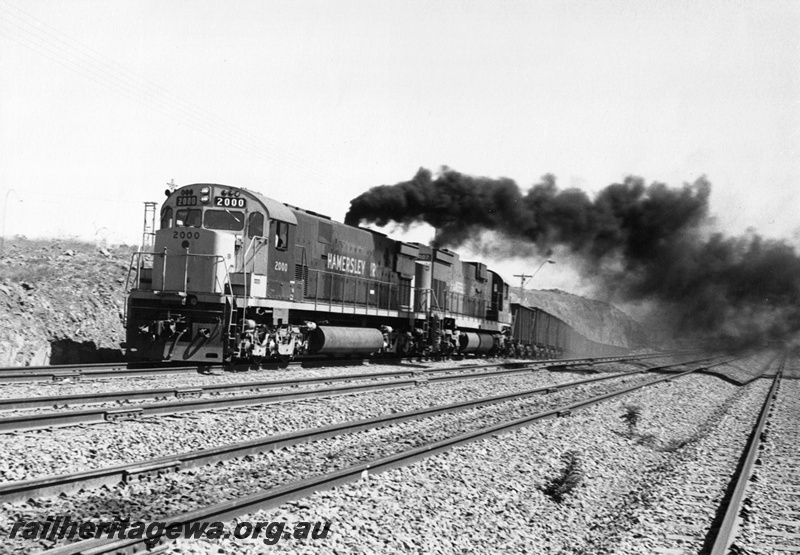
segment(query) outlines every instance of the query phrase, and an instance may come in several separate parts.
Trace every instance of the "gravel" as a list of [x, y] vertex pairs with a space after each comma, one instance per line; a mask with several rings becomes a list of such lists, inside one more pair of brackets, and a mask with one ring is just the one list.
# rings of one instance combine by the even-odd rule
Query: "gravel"
[[[49, 515], [68, 514], [80, 517], [110, 520], [117, 511], [134, 520], [157, 520], [175, 513], [178, 506], [184, 511], [226, 498], [254, 493], [266, 488], [310, 475], [319, 474], [461, 433], [563, 404], [577, 396], [581, 398], [607, 391], [611, 386], [602, 382], [580, 387], [583, 392], [569, 391], [467, 411], [453, 415], [443, 415], [420, 422], [409, 422], [373, 431], [334, 438], [313, 444], [305, 444], [276, 452], [253, 456], [245, 460], [230, 461], [221, 467], [203, 467], [191, 471], [162, 476], [145, 483], [136, 483], [115, 488], [108, 492], [101, 490], [72, 496], [67, 499], [49, 499], [18, 507], [5, 507], [7, 519], [11, 521], [19, 519], [42, 520]], [[647, 381], [652, 378], [639, 376], [625, 381]], [[119, 498], [124, 499], [122, 504], [110, 500]], [[181, 499], [178, 505], [174, 500], [179, 493]], [[106, 511], [98, 512], [101, 506]]]
[[[744, 426], [765, 379], [741, 389], [710, 376], [690, 376], [635, 392], [618, 401], [609, 401], [561, 419], [543, 421], [520, 430], [458, 448], [403, 469], [392, 471], [242, 519], [288, 522], [332, 520], [331, 533], [326, 540], [282, 540], [274, 548], [302, 552], [397, 552], [643, 553], [664, 546], [659, 502], [676, 498], [675, 488], [690, 487], [684, 469], [703, 483], [701, 461]], [[10, 454], [0, 465], [0, 476], [14, 480], [95, 468], [300, 429], [581, 379], [576, 373], [539, 371], [532, 373], [242, 409], [232, 409], [132, 422], [0, 436], [0, 447]], [[573, 394], [564, 392], [364, 432], [155, 478], [150, 481], [87, 492], [64, 499], [43, 499], [17, 506], [3, 505], [4, 521], [66, 514], [109, 521], [114, 515], [150, 521], [226, 498], [251, 493], [313, 473], [320, 473], [539, 410], [557, 398], [562, 405]], [[582, 484], [559, 504], [545, 493], [548, 484], [564, 471], [566, 452], [575, 451], [583, 476]], [[263, 551], [262, 540], [180, 540], [173, 548], [174, 552]], [[610, 386], [601, 382], [578, 396], [584, 398]], [[621, 371], [635, 368], [630, 365], [602, 365], [594, 368]], [[622, 418], [626, 413], [639, 415], [635, 426]], [[335, 368], [332, 375], [354, 373], [352, 368]], [[19, 543], [6, 548], [27, 551], [32, 546]], [[284, 377], [259, 373], [256, 381]], [[376, 372], [395, 370], [397, 366], [374, 366]], [[232, 382], [242, 381], [243, 374], [234, 374]], [[629, 377], [626, 386], [642, 377]], [[631, 538], [626, 532], [639, 529]]]
[[778, 369], [777, 365], [780, 361], [779, 351], [761, 351], [750, 357], [733, 361], [731, 363], [719, 365], [709, 369], [708, 373], [729, 379], [740, 385], [746, 384], [760, 376], [768, 367], [771, 373]]
[[[115, 378], [80, 381], [65, 380], [56, 382], [12, 383], [0, 383], [0, 398], [18, 398], [101, 393], [135, 390], [190, 388], [194, 387], [293, 379], [344, 376], [342, 375], [376, 373], [470, 366], [477, 364], [486, 364], [487, 370], [496, 365], [518, 361], [509, 359], [492, 360], [488, 359], [465, 359], [461, 360], [409, 362], [382, 364], [377, 360], [358, 365], [247, 371], [248, 372], [216, 372], [212, 374], [168, 374], [159, 376], [141, 377]], [[643, 361], [635, 365], [651, 367], [669, 362], [664, 358], [656, 358]], [[611, 367], [615, 367], [620, 363], [595, 364], [594, 369], [601, 370]], [[538, 363], [546, 361], [540, 360], [519, 360], [520, 363]]]
[[761, 380], [736, 391], [707, 424], [705, 429], [697, 430], [687, 443], [651, 472], [638, 500], [628, 505], [616, 520], [613, 532], [599, 535], [594, 541], [600, 553], [672, 553], [682, 550], [688, 553], [696, 553], [700, 551], [722, 499], [735, 471], [769, 386], [769, 381]]
[[380, 391], [267, 405], [145, 418], [140, 420], [12, 433], [0, 435], [0, 449], [9, 455], [0, 463], [0, 477], [5, 481], [24, 480], [58, 473], [62, 474], [150, 458], [301, 429], [323, 426], [335, 422], [367, 418], [387, 413], [405, 411], [572, 381], [577, 378], [568, 374], [543, 371], [535, 371], [530, 373]]
[[[273, 396], [300, 393], [312, 393], [318, 390], [347, 388], [368, 385], [374, 387], [392, 387], [391, 384], [398, 381], [413, 382], [426, 379], [426, 377], [401, 376], [394, 378], [386, 378], [378, 379], [369, 377], [337, 382], [262, 388], [258, 386], [259, 382], [249, 382], [251, 385], [244, 384], [242, 389], [227, 391], [211, 391], [188, 398], [165, 395], [160, 397], [141, 399], [125, 399], [85, 404], [59, 405], [14, 409], [2, 411], [0, 418], [24, 417], [34, 415], [43, 415], [55, 416], [55, 412], [62, 415], [85, 411], [100, 412], [106, 410], [114, 410], [152, 407], [153, 405], [166, 406], [185, 402], [206, 401], [214, 402], [252, 396]], [[486, 371], [482, 370], [477, 372], [461, 371], [444, 372], [430, 377], [459, 375], [465, 379], [484, 379], [473, 377], [482, 374], [490, 374], [492, 370]], [[278, 402], [265, 399], [256, 399], [252, 406]], [[205, 410], [228, 410], [223, 407]], [[342, 393], [328, 393], [328, 395], [338, 395]], [[194, 409], [186, 412], [200, 412]], [[530, 369], [518, 373], [530, 372]], [[288, 399], [280, 402], [290, 402]]]
[[[648, 483], [668, 461], [692, 445], [711, 432], [709, 422], [715, 422], [738, 388], [708, 376], [692, 376], [641, 390], [619, 401], [610, 401], [562, 419], [545, 421], [492, 439], [462, 447], [404, 469], [388, 472], [272, 511], [250, 516], [249, 520], [334, 520], [329, 539], [308, 542], [308, 549], [350, 552], [354, 546], [364, 552], [449, 551], [459, 545], [469, 552], [580, 552], [580, 538], [587, 538], [587, 546], [602, 545], [623, 510], [648, 487]], [[34, 507], [7, 508], [8, 519], [35, 514], [58, 514], [59, 509], [74, 511], [81, 505], [78, 514], [109, 518], [115, 510], [152, 519], [204, 501], [201, 497], [250, 491], [302, 474], [310, 468], [330, 469], [330, 459], [350, 464], [359, 449], [379, 445], [378, 439], [430, 441], [442, 433], [464, 429], [476, 415], [471, 412], [429, 420], [425, 426], [414, 423], [336, 440], [323, 452], [318, 444], [301, 446], [212, 469], [163, 477], [152, 483], [127, 486], [105, 496], [102, 491], [65, 500], [43, 500]], [[564, 467], [562, 456], [567, 450], [579, 451], [584, 475], [583, 484], [560, 505], [541, 491]], [[234, 548], [230, 540], [226, 543], [207, 541], [181, 542], [178, 549], [216, 551], [219, 547]], [[630, 428], [621, 417], [633, 403], [642, 407], [638, 424]], [[280, 549], [303, 549], [302, 540], [278, 543]], [[264, 547], [260, 540], [236, 540], [254, 551]], [[190, 498], [174, 502], [182, 487]], [[514, 407], [493, 407], [514, 416]], [[111, 497], [125, 499], [122, 503], [108, 503]]]
[[[764, 391], [763, 381], [741, 389], [709, 376], [692, 376], [644, 389], [619, 400], [610, 401], [573, 414], [570, 418], [549, 420], [462, 447], [402, 469], [394, 470], [281, 506], [275, 510], [258, 512], [241, 520], [289, 522], [332, 520], [331, 534], [326, 540], [290, 540], [277, 543], [278, 551], [337, 553], [453, 553], [648, 553], [659, 545], [667, 508], [658, 506], [680, 496], [687, 481], [685, 470], [690, 461], [700, 461], [715, 445], [728, 440], [724, 435], [740, 421], [736, 415], [749, 408]], [[564, 453], [576, 450], [582, 462], [583, 483], [559, 504], [542, 491], [564, 469]], [[172, 552], [215, 553], [221, 549], [258, 554], [264, 547], [261, 540], [180, 540]], [[643, 407], [641, 419], [632, 431], [621, 417], [633, 403]], [[638, 528], [638, 533], [625, 533]]]
[[15, 398], [114, 392], [120, 391], [152, 389], [185, 388], [226, 384], [245, 383], [291, 379], [340, 376], [349, 374], [374, 373], [397, 371], [412, 371], [424, 368], [441, 368], [479, 364], [491, 364], [488, 360], [467, 359], [459, 361], [384, 364], [366, 363], [362, 365], [321, 367], [317, 368], [298, 368], [274, 370], [260, 370], [244, 372], [218, 372], [211, 374], [190, 373], [186, 374], [167, 374], [159, 376], [118, 378], [78, 381], [66, 380], [58, 382], [14, 383], [0, 384], [0, 398]]

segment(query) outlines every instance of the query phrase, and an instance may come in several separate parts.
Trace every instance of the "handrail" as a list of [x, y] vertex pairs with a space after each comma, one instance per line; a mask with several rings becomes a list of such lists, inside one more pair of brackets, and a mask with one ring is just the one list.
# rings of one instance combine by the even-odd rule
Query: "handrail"
[[[399, 293], [404, 286], [385, 281], [353, 275], [342, 274], [310, 268], [304, 269], [307, 275], [306, 282], [313, 280], [314, 286], [313, 291], [309, 291], [308, 301], [312, 301], [312, 294], [315, 309], [326, 306], [330, 311], [334, 306], [353, 307], [354, 314], [360, 304], [364, 306], [368, 313], [371, 309], [378, 310], [392, 310], [394, 304], [397, 311], [401, 305]], [[374, 306], [370, 298], [372, 294], [377, 296]], [[369, 287], [375, 287], [377, 293], [372, 293]], [[323, 282], [326, 277], [330, 278], [327, 285]], [[362, 294], [361, 284], [364, 284], [364, 289]], [[385, 297], [385, 307], [382, 301]], [[405, 286], [410, 290], [414, 288]], [[348, 287], [352, 282], [352, 288]]]
[[[243, 283], [244, 296], [243, 313], [241, 333], [243, 334], [245, 330], [245, 317], [248, 304], [249, 294], [248, 288], [249, 282], [247, 278], [247, 256], [251, 249], [255, 243], [256, 239], [263, 240], [266, 245], [268, 240], [265, 236], [252, 236], [250, 243], [243, 254], [242, 259], [243, 264], [242, 269], [244, 284]], [[267, 253], [266, 267], [269, 268], [268, 253], [268, 248]]]
[[[164, 266], [162, 269], [162, 287], [166, 284], [164, 277], [166, 265], [166, 259], [169, 256], [181, 256], [213, 259], [217, 263], [222, 262], [227, 278], [227, 283], [231, 284], [230, 273], [225, 263], [225, 256], [214, 254], [198, 254], [192, 253], [168, 254], [164, 248], [164, 252], [152, 252], [138, 251], [131, 254], [131, 265], [126, 283], [126, 289], [129, 284], [129, 279], [132, 266], [135, 258], [148, 255], [159, 256], [165, 260]], [[137, 287], [140, 281], [140, 276], [139, 271], [141, 268], [137, 264], [136, 281]], [[225, 294], [223, 284], [220, 293]], [[161, 288], [163, 291], [167, 292], [171, 290]], [[186, 284], [183, 292], [186, 292]]]
[[[308, 301], [313, 301], [315, 309], [324, 308], [330, 310], [335, 306], [356, 310], [359, 305], [365, 307], [368, 313], [372, 310], [400, 310], [400, 306], [407, 306], [410, 311], [416, 312], [432, 310], [446, 314], [477, 318], [482, 317], [489, 302], [479, 297], [472, 297], [463, 293], [448, 292], [444, 304], [441, 304], [434, 290], [430, 288], [423, 289], [355, 275], [344, 274], [309, 268], [307, 272], [308, 281], [314, 281], [314, 287], [309, 289]], [[407, 302], [401, 298], [401, 292], [405, 288], [416, 293], [413, 297], [409, 294]], [[370, 290], [371, 285], [379, 290], [373, 305]], [[425, 299], [432, 299], [432, 306], [428, 307]]]
[[[162, 292], [171, 292], [165, 288], [166, 282], [166, 262], [167, 256], [183, 256], [187, 257], [187, 267], [188, 265], [188, 257], [207, 258], [213, 259], [216, 264], [222, 263], [226, 275], [227, 283], [231, 284], [230, 273], [226, 264], [224, 256], [212, 254], [201, 254], [185, 253], [172, 255], [168, 255], [165, 248], [163, 252], [138, 251], [131, 254], [131, 260], [127, 277], [125, 283], [126, 293], [128, 293], [134, 288], [130, 288], [130, 276], [135, 260], [141, 261], [141, 257], [150, 255], [155, 256], [159, 256], [163, 259], [162, 270]], [[137, 263], [135, 279], [136, 289], [140, 284], [140, 277], [141, 264]], [[127, 325], [127, 317], [128, 303], [126, 302], [124, 307], [123, 316], [123, 325]], [[185, 268], [184, 279], [184, 288], [183, 293], [187, 294], [187, 286], [186, 279], [188, 272]], [[220, 294], [225, 295], [225, 284], [220, 284]]]
[[436, 310], [439, 311], [443, 312], [439, 303], [438, 298], [434, 290], [430, 288], [430, 292], [434, 302], [435, 302], [436, 306]]
[[[338, 306], [356, 311], [359, 305], [364, 306], [368, 314], [372, 310], [401, 310], [401, 306], [408, 306], [409, 310], [415, 312], [431, 310], [443, 313], [469, 317], [480, 317], [481, 307], [485, 310], [489, 303], [484, 299], [450, 291], [446, 293], [443, 306], [432, 288], [424, 289], [356, 275], [351, 275], [304, 267], [305, 281], [315, 280], [314, 290], [308, 290], [313, 299], [315, 309], [321, 308], [321, 304], [329, 309]], [[141, 277], [141, 257], [149, 255], [162, 257], [162, 291], [166, 291], [166, 270], [168, 257], [185, 256], [184, 279], [183, 293], [188, 293], [188, 257], [209, 258], [222, 263], [225, 270], [227, 284], [232, 284], [230, 272], [223, 255], [186, 253], [167, 254], [166, 248], [164, 252], [153, 252], [139, 251], [132, 254], [125, 286], [130, 291], [130, 277], [136, 262], [136, 287], [138, 288]], [[248, 276], [247, 258], [253, 250], [257, 241], [264, 241], [266, 245], [269, 238], [262, 236], [253, 236], [242, 256], [244, 284], [244, 310], [247, 309], [250, 291]], [[410, 292], [406, 303], [401, 294], [405, 287]], [[225, 284], [221, 284], [220, 291], [225, 296]], [[432, 306], [428, 306], [426, 299], [432, 299]], [[324, 284], [327, 277], [330, 284]], [[371, 301], [375, 294], [375, 303]]]

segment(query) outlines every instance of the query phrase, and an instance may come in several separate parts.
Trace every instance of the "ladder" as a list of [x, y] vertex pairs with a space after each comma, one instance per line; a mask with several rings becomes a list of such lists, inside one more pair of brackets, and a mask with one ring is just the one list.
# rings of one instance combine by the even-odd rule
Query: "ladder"
[[143, 231], [141, 247], [141, 251], [148, 254], [142, 255], [141, 267], [146, 268], [153, 268], [153, 256], [149, 253], [153, 252], [155, 239], [155, 226], [156, 202], [144, 202], [144, 216]]

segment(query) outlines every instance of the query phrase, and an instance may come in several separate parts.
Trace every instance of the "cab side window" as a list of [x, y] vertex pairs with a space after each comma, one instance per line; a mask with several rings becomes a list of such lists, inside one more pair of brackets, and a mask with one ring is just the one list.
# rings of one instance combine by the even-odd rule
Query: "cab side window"
[[173, 223], [173, 211], [171, 207], [166, 207], [162, 215], [161, 221], [161, 225], [160, 229], [167, 229], [172, 227]]
[[276, 223], [275, 246], [277, 250], [286, 250], [288, 247], [288, 232], [289, 224], [285, 222], [280, 222], [280, 221]]
[[263, 238], [264, 226], [264, 214], [255, 212], [249, 215], [248, 220], [248, 238], [252, 238], [258, 236]]

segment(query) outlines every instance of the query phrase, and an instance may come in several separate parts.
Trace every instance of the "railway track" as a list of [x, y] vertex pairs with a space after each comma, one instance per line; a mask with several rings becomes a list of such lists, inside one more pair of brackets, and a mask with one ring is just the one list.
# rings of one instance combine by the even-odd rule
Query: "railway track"
[[730, 496], [713, 543], [708, 550], [711, 555], [725, 555], [729, 553], [800, 553], [800, 441], [800, 388], [796, 381], [786, 382], [783, 378], [784, 362], [774, 378], [747, 446], [742, 455], [741, 463], [730, 485]]
[[[152, 389], [121, 392], [8, 399], [0, 399], [0, 410], [17, 410], [56, 406], [61, 407], [77, 404], [108, 403], [122, 403], [134, 400], [172, 398], [171, 402], [140, 404], [112, 408], [100, 407], [83, 410], [61, 410], [31, 413], [0, 418], [0, 433], [100, 423], [190, 412], [252, 406], [386, 389], [412, 387], [422, 384], [494, 377], [567, 366], [571, 363], [586, 364], [585, 359], [576, 361], [555, 361], [540, 363], [521, 363], [517, 362], [442, 368], [432, 368], [415, 371], [379, 373], [218, 385], [179, 389]], [[292, 388], [303, 385], [369, 380], [369, 383], [332, 387], [297, 389], [246, 395], [218, 396], [224, 393], [280, 388]], [[686, 363], [681, 362], [638, 370], [633, 373], [664, 370], [681, 366]], [[516, 367], [493, 371], [468, 373], [466, 371], [490, 367], [509, 367]], [[592, 365], [616, 361], [593, 359]], [[706, 362], [714, 357], [704, 357], [690, 363]], [[398, 377], [402, 379], [389, 380]]]
[[[729, 440], [712, 448], [702, 448], [702, 459], [689, 460], [678, 471], [681, 475], [681, 491], [673, 494], [673, 517], [662, 532], [663, 536], [653, 553], [661, 555], [682, 555], [692, 553], [719, 555], [743, 552], [730, 548], [738, 529], [748, 483], [752, 479], [754, 464], [760, 455], [759, 446], [781, 379], [785, 357], [777, 357], [765, 365], [759, 376], [764, 377], [772, 376], [772, 382], [761, 398], [763, 402], [759, 411], [753, 409], [750, 416], [743, 409], [747, 404], [754, 405], [746, 398], [757, 399], [758, 391], [742, 389], [739, 397], [721, 417], [721, 427], [727, 430], [727, 437], [744, 436], [749, 430], [749, 437], [742, 452], [741, 443]], [[748, 553], [779, 553], [770, 549], [744, 552]], [[796, 487], [800, 501], [800, 484]], [[792, 424], [795, 431], [797, 419]], [[796, 441], [793, 447], [797, 453]]]
[[[273, 507], [290, 500], [303, 497], [314, 491], [328, 489], [337, 485], [357, 480], [367, 473], [374, 473], [406, 465], [434, 454], [443, 452], [453, 447], [530, 424], [540, 420], [568, 415], [573, 412], [646, 387], [692, 374], [711, 365], [704, 365], [695, 368], [598, 395], [512, 420], [461, 434], [426, 445], [350, 466], [339, 470], [277, 486], [257, 494], [247, 496], [175, 516], [164, 520], [170, 522], [227, 521], [236, 516], [253, 512], [257, 509]], [[73, 553], [84, 552], [103, 553], [133, 550], [141, 546], [142, 540], [91, 540], [65, 546], [53, 552], [58, 553]], [[451, 407], [435, 407], [437, 411], [455, 410]], [[471, 402], [502, 402], [497, 400], [484, 399]], [[721, 364], [732, 361], [728, 358], [714, 364]], [[351, 424], [364, 427], [366, 421]], [[164, 472], [176, 468], [164, 467], [160, 471]], [[401, 418], [415, 418], [410, 413]], [[580, 382], [600, 381], [596, 378]], [[462, 410], [467, 410], [468, 403], [464, 403]], [[79, 487], [74, 484], [68, 484], [69, 488]], [[205, 454], [214, 457], [210, 450]], [[160, 470], [152, 466], [154, 473]], [[53, 483], [41, 486], [53, 487]], [[111, 480], [120, 480], [118, 475]], [[337, 433], [348, 433], [343, 429]], [[637, 372], [622, 374], [626, 376]], [[166, 464], [174, 461], [162, 461]], [[29, 483], [27, 487], [36, 487]]]
[[[150, 388], [138, 390], [122, 391], [56, 396], [38, 396], [19, 398], [0, 398], [0, 410], [17, 410], [26, 408], [49, 407], [57, 407], [101, 403], [119, 403], [136, 400], [181, 398], [209, 394], [221, 394], [241, 391], [269, 389], [338, 382], [387, 378], [416, 377], [449, 372], [459, 372], [495, 368], [519, 369], [534, 366], [540, 368], [567, 367], [571, 364], [578, 365], [587, 363], [579, 358], [574, 361], [547, 361], [509, 362], [456, 366], [441, 368], [414, 367], [410, 369], [391, 372], [379, 372], [306, 378], [296, 377], [287, 379], [214, 385], [189, 388]], [[599, 364], [615, 362], [618, 360], [595, 359], [588, 364]], [[664, 356], [665, 355], [645, 355], [634, 360], [642, 360]]]
[[[211, 374], [217, 372], [245, 372], [257, 369], [268, 370], [286, 368], [313, 368], [323, 366], [361, 364], [365, 361], [350, 359], [320, 359], [314, 360], [295, 361], [288, 363], [265, 363], [259, 366], [247, 365], [200, 364], [188, 365], [139, 366], [122, 363], [96, 364], [78, 364], [43, 366], [5, 367], [0, 369], [0, 383], [22, 383], [42, 381], [61, 381], [65, 380], [80, 381], [117, 378], [148, 377], [173, 374]], [[553, 364], [589, 364], [674, 356], [687, 353], [664, 353], [648, 355], [631, 355], [620, 357], [603, 357], [568, 359], [533, 360], [527, 362]], [[400, 359], [373, 359], [372, 362], [400, 362]], [[506, 364], [516, 363], [512, 361]]]
[[72, 380], [71, 381], [117, 378], [142, 377], [175, 374], [210, 373], [225, 370], [224, 365], [196, 365], [149, 367], [138, 367], [122, 363], [98, 363], [96, 364], [80, 364], [10, 367], [0, 368], [0, 384]]
[[642, 373], [638, 370], [537, 388], [520, 392], [425, 408], [418, 410], [387, 414], [372, 418], [345, 422], [319, 428], [278, 435], [170, 456], [92, 471], [77, 473], [55, 478], [47, 478], [0, 485], [0, 502], [14, 502], [33, 497], [53, 495], [138, 479], [170, 471], [184, 470], [220, 461], [269, 451], [335, 436], [413, 420], [418, 420], [445, 413], [453, 413], [541, 394], [548, 394], [563, 390], [604, 381], [619, 379]]

